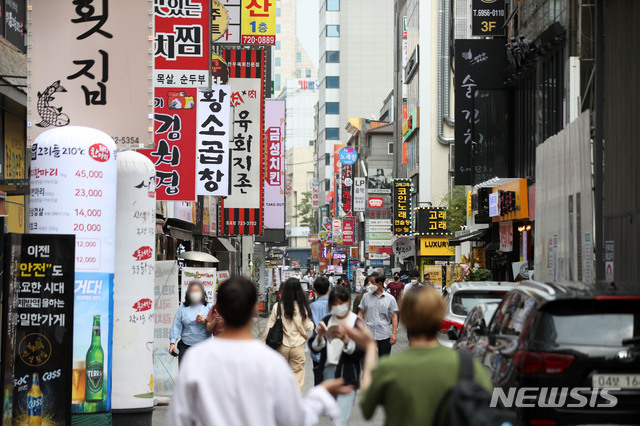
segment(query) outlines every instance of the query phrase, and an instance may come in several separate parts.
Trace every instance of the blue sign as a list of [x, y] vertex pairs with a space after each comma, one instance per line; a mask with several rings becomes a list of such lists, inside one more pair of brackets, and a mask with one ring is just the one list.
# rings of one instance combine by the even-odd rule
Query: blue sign
[[358, 160], [358, 154], [354, 147], [347, 146], [340, 150], [339, 155], [339, 161], [344, 165], [352, 165]]

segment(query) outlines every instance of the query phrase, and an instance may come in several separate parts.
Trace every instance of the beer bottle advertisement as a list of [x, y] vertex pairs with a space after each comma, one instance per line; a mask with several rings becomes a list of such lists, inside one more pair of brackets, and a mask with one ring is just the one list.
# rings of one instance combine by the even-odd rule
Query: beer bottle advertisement
[[72, 384], [75, 373], [72, 369], [74, 282], [74, 269], [75, 237], [71, 235], [25, 234], [7, 234], [4, 245], [3, 316], [2, 344], [3, 424], [15, 424], [33, 426], [52, 426], [71, 424], [71, 415]]

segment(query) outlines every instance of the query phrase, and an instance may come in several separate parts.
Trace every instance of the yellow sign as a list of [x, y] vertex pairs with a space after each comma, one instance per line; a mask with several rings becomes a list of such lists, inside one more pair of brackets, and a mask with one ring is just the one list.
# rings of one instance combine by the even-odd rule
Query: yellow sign
[[466, 206], [467, 210], [467, 217], [471, 217], [472, 215], [472, 191], [468, 191], [467, 194], [467, 202]]
[[11, 114], [4, 114], [5, 120], [5, 156], [4, 179], [25, 179], [25, 167], [26, 161], [25, 157], [26, 137], [25, 130], [26, 126], [24, 120]]
[[6, 199], [7, 212], [8, 216], [6, 222], [7, 232], [18, 233], [22, 234], [25, 233], [25, 196], [7, 196]]
[[443, 279], [442, 268], [441, 266], [427, 265], [423, 263], [422, 268], [422, 282], [425, 284], [430, 283], [437, 287], [441, 287], [443, 283]]
[[227, 10], [218, 0], [212, 0], [211, 7], [211, 29], [212, 41], [215, 41], [222, 37], [228, 28], [229, 18]]
[[275, 0], [242, 0], [241, 40], [241, 44], [246, 45], [275, 45], [276, 33], [276, 13]]
[[442, 237], [440, 238], [420, 238], [420, 250], [419, 252], [420, 256], [435, 256], [446, 257], [455, 255], [455, 249], [449, 246], [448, 237]]
[[497, 193], [503, 198], [499, 200], [500, 211], [500, 215], [492, 218], [494, 222], [499, 222], [511, 220], [520, 220], [529, 218], [528, 189], [527, 179], [518, 179], [511, 182], [493, 189], [492, 192]]

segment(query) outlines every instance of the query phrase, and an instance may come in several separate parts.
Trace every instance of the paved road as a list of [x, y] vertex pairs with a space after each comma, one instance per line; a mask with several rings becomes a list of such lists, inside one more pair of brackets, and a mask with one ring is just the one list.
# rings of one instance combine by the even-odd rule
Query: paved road
[[[365, 421], [357, 403], [352, 413], [349, 425], [354, 426], [368, 425], [369, 426], [380, 426], [384, 424], [384, 414], [379, 407], [371, 421]], [[160, 426], [166, 424], [166, 414], [169, 406], [156, 406], [153, 416], [153, 426]], [[404, 350], [408, 347], [406, 332], [401, 325], [398, 334], [398, 341], [392, 350], [392, 354]], [[313, 385], [312, 361], [307, 357], [305, 383], [302, 393], [306, 393]], [[259, 318], [254, 325], [254, 336], [264, 335], [267, 321], [267, 318]], [[321, 426], [331, 426], [331, 421], [327, 418], [322, 418], [319, 424]]]

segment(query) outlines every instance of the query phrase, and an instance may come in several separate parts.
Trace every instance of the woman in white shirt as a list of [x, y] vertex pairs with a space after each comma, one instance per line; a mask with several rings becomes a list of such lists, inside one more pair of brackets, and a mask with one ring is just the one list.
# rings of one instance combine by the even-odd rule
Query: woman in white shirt
[[361, 327], [366, 328], [365, 322], [350, 310], [350, 292], [346, 286], [336, 286], [330, 291], [328, 304], [331, 314], [324, 317], [309, 341], [312, 352], [321, 354], [318, 368], [324, 368], [324, 381], [336, 378], [343, 378], [345, 384], [354, 386], [354, 390], [348, 394], [338, 395], [337, 400], [341, 415], [340, 423], [334, 422], [334, 426], [348, 425], [352, 409], [356, 396], [356, 391], [359, 387], [361, 370], [364, 354], [364, 350], [356, 346], [355, 342], [346, 336], [345, 328]]
[[284, 282], [281, 288], [281, 300], [273, 306], [267, 327], [268, 331], [274, 324], [277, 318], [278, 313], [281, 309], [282, 315], [283, 333], [283, 340], [282, 345], [276, 350], [284, 356], [294, 372], [299, 388], [302, 389], [305, 377], [305, 367], [306, 355], [304, 347], [307, 339], [307, 332], [314, 330], [314, 324], [311, 320], [312, 315], [308, 303], [301, 286], [299, 279], [295, 278], [290, 278]]

